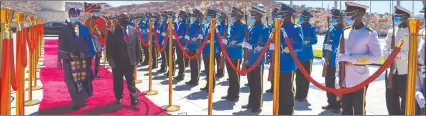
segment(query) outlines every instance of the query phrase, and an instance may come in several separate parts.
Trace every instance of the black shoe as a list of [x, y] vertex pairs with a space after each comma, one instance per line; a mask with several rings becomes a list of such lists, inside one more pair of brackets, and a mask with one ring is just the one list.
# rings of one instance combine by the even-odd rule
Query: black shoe
[[[168, 78], [169, 74], [166, 70], [167, 73], [164, 73], [164, 76], [167, 76]], [[172, 73], [172, 77], [176, 74]]]
[[273, 89], [272, 88], [267, 90], [266, 91], [266, 92], [271, 93], [273, 93]]
[[323, 106], [322, 109], [332, 109], [332, 106], [330, 105], [326, 105], [328, 106]]
[[216, 73], [215, 77], [216, 75], [217, 78], [215, 79], [218, 79], [224, 77], [224, 74], [222, 73]]
[[262, 109], [261, 108], [257, 108], [255, 109], [251, 109], [252, 114], [253, 113], [257, 113], [262, 111]]
[[139, 101], [134, 101], [130, 104], [133, 106], [137, 106], [141, 104]]
[[332, 112], [338, 114], [336, 113], [340, 113], [341, 110], [339, 109], [333, 109]]
[[152, 66], [152, 69], [154, 69], [158, 68], [158, 66]]
[[76, 111], [80, 109], [82, 107], [77, 106], [73, 106], [72, 109], [74, 111]]
[[198, 84], [198, 82], [189, 81], [184, 83], [192, 86], [197, 86]]
[[208, 87], [204, 87], [204, 88], [199, 89], [203, 91], [208, 91]]
[[244, 105], [240, 108], [247, 109], [251, 108], [248, 106], [250, 105]]
[[249, 87], [251, 85], [248, 83], [246, 83], [245, 86]]
[[120, 99], [116, 100], [117, 105], [118, 104], [121, 104], [122, 103], [122, 99]]
[[144, 66], [148, 65], [148, 62], [145, 62], [141, 63], [142, 66]]
[[224, 96], [220, 98], [223, 99], [227, 100], [229, 98], [227, 96]]
[[184, 74], [180, 74], [177, 76], [173, 78], [176, 80], [184, 80], [184, 76], [186, 76]]

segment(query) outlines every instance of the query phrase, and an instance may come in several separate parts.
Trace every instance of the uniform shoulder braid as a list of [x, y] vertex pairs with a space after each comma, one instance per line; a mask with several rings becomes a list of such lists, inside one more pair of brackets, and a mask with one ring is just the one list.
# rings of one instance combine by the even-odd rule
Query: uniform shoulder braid
[[366, 29], [370, 31], [374, 31], [373, 28], [369, 27], [371, 26], [366, 26]]
[[345, 30], [352, 28], [352, 26], [348, 26], [344, 27], [344, 31]]

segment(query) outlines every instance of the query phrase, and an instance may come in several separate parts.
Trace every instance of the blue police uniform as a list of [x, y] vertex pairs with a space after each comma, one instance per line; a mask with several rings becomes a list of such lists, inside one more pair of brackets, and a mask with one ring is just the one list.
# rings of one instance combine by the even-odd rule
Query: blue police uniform
[[[148, 42], [148, 22], [146, 21], [139, 20], [138, 25], [140, 29], [141, 34], [143, 38], [144, 42]], [[148, 65], [148, 57], [149, 53], [148, 52], [148, 46], [144, 46], [142, 43], [142, 47], [144, 55], [144, 59], [141, 65], [146, 66], [144, 65]]]
[[[197, 17], [197, 21], [196, 19], [193, 23], [190, 23], [189, 28], [189, 32], [186, 36], [185, 39], [188, 40], [187, 47], [187, 51], [191, 56], [196, 55], [196, 53], [199, 49], [202, 38], [202, 24], [200, 24], [200, 19], [198, 19], [204, 15], [199, 11], [200, 10], [194, 9], [192, 11], [192, 17]], [[198, 85], [200, 74], [200, 57], [192, 59], [189, 60], [191, 75], [191, 80], [185, 83], [194, 86]]]
[[[211, 24], [209, 23], [205, 24], [202, 25], [204, 25], [203, 30], [203, 40], [206, 39], [207, 39], [208, 43], [204, 46], [204, 50], [202, 51], [205, 73], [209, 73], [210, 63], [210, 58], [209, 60], [210, 55], [210, 51], [211, 52], [215, 55], [214, 57], [218, 57], [220, 56], [216, 56], [218, 52], [219, 50], [219, 45], [218, 38], [216, 34], [217, 30], [217, 24], [213, 24], [216, 26], [215, 27], [211, 33], [209, 33], [211, 28]], [[210, 45], [211, 35], [209, 34], [214, 34], [214, 47], [213, 51], [211, 51], [210, 50]], [[207, 15], [213, 15], [212, 18], [214, 18], [216, 17], [216, 13], [217, 11], [210, 9], [207, 10]], [[206, 86], [203, 88], [200, 89], [203, 90], [207, 91], [208, 89], [208, 84], [209, 82], [207, 81]], [[215, 86], [215, 81], [216, 83], [215, 75], [213, 75], [213, 89]], [[209, 79], [207, 78], [210, 78], [208, 74], [206, 74], [206, 77], [208, 81]], [[212, 62], [214, 62], [213, 64], [214, 66], [212, 67], [215, 67], [215, 61]]]
[[[309, 75], [311, 73], [312, 65], [312, 59], [314, 59], [314, 55], [312, 45], [317, 43], [317, 33], [316, 28], [312, 25], [308, 23], [301, 22], [300, 21], [303, 34], [303, 47], [301, 51], [297, 53], [298, 58], [302, 64], [305, 70], [309, 71]], [[295, 99], [299, 101], [306, 101], [307, 95], [308, 97], [309, 85], [310, 83], [300, 70], [300, 68], [299, 67], [296, 71], [296, 88]], [[300, 15], [301, 21], [303, 21], [312, 18], [311, 14], [305, 10], [303, 10], [301, 17]]]
[[[167, 47], [162, 45], [166, 45], [162, 43], [166, 40], [164, 39], [168, 39], [167, 36], [163, 36], [163, 33], [167, 35], [168, 31], [167, 31], [168, 26], [167, 21], [163, 21], [165, 22], [161, 22], [159, 30], [160, 31], [158, 41], [158, 46], [159, 44], [160, 48]], [[160, 73], [162, 73], [167, 72], [168, 66], [167, 64], [166, 51], [169, 52], [167, 51], [169, 50], [164, 48], [164, 49], [165, 50], [160, 52], [161, 58], [162, 61], [160, 66], [160, 70], [157, 71]], [[169, 42], [169, 40], [165, 41], [168, 42]]]
[[[185, 49], [181, 49], [178, 45], [178, 43], [175, 44], [176, 47], [175, 47], [177, 54], [177, 59], [176, 61], [178, 65], [179, 70], [178, 75], [175, 79], [182, 80], [185, 74], [184, 75], [185, 68], [186, 63], [185, 63], [187, 59], [183, 56], [183, 52], [185, 51], [186, 53]], [[185, 36], [189, 31], [189, 29], [186, 22], [179, 21], [177, 24], [176, 32], [178, 37], [176, 41], [177, 42], [179, 41], [182, 45], [184, 48], [186, 45], [186, 41]], [[178, 14], [181, 15], [182, 13]], [[183, 13], [185, 13], [184, 11]]]

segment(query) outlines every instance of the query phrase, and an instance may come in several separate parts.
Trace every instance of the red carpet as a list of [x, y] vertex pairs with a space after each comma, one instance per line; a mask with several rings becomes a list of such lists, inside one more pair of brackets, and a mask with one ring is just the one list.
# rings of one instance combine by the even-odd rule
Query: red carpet
[[121, 115], [128, 114], [133, 115], [137, 114], [142, 115], [168, 115], [168, 113], [161, 108], [157, 106], [153, 103], [147, 98], [139, 91], [138, 92], [141, 105], [134, 107], [130, 107], [130, 99], [126, 84], [125, 84], [124, 88], [123, 101], [121, 105], [115, 103], [115, 99], [113, 90], [113, 86], [112, 73], [103, 67], [101, 65], [99, 72], [100, 78], [96, 78], [93, 82], [93, 96], [89, 98], [86, 106], [77, 111], [71, 111], [71, 99], [69, 95], [68, 90], [64, 81], [63, 70], [56, 69], [57, 53], [57, 48], [58, 40], [45, 40], [45, 54], [44, 65], [47, 67], [40, 70], [40, 79], [44, 86], [43, 93], [43, 98], [39, 107], [38, 115], [98, 115], [102, 114], [107, 115]]

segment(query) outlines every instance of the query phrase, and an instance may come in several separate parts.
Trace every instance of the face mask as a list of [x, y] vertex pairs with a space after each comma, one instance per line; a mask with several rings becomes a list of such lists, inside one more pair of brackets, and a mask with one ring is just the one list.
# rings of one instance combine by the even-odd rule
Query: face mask
[[255, 20], [254, 16], [250, 16], [247, 23], [249, 24], [247, 25], [253, 25], [256, 20]]
[[300, 17], [299, 20], [299, 24], [301, 24], [305, 22], [305, 21], [304, 17]]
[[206, 21], [205, 19], [206, 23], [209, 23], [211, 18], [211, 16], [206, 16]]
[[153, 22], [154, 21], [158, 20], [156, 18], [152, 18]]
[[180, 21], [180, 22], [184, 19], [182, 17], [178, 17], [178, 21]]
[[79, 17], [70, 17], [70, 21], [71, 23], [75, 23], [79, 22]]
[[232, 17], [231, 20], [231, 22], [235, 23], [236, 22], [236, 18], [234, 17]]
[[218, 22], [221, 23], [223, 20], [223, 18], [218, 18]]
[[190, 22], [193, 23], [195, 22], [197, 18], [195, 17], [191, 17]]
[[337, 25], [338, 24], [337, 19], [331, 19], [330, 23], [333, 25]]
[[139, 21], [142, 21], [142, 18], [138, 18]]
[[401, 24], [401, 17], [394, 17], [394, 24], [398, 25]]
[[97, 17], [101, 14], [98, 12], [93, 12], [93, 14], [96, 18]]
[[147, 19], [145, 16], [144, 21], [148, 21], [148, 17]]
[[347, 23], [351, 25], [352, 25], [354, 21], [352, 20], [352, 16], [346, 16], [345, 20], [346, 22]]

